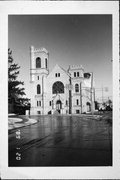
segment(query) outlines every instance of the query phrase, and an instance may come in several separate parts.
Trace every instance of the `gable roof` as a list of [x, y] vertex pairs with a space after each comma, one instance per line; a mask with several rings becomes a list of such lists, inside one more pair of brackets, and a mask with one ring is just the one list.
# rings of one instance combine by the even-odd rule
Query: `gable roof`
[[57, 64], [56, 64], [48, 76], [51, 74], [53, 73], [51, 72], [53, 72], [57, 69], [59, 69], [63, 71], [64, 71], [64, 72], [67, 76], [71, 76], [70, 75], [67, 71]]

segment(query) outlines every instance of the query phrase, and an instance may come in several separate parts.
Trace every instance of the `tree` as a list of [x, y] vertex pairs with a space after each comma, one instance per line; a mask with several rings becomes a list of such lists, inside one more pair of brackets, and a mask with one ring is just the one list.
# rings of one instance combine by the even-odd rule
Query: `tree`
[[18, 86], [23, 85], [24, 85], [24, 82], [20, 81], [17, 80], [17, 77], [19, 73], [20, 65], [19, 67], [17, 63], [16, 65], [13, 61], [14, 61], [12, 56], [12, 52], [9, 48], [8, 51], [8, 94], [9, 100], [16, 100], [21, 96], [25, 95], [24, 88], [21, 88]]
[[17, 80], [17, 78], [19, 74], [20, 65], [19, 67], [17, 63], [16, 65], [14, 62], [14, 60], [12, 56], [12, 52], [9, 48], [8, 50], [8, 92], [9, 108], [9, 112], [11, 111], [10, 108], [11, 108], [10, 105], [15, 106], [13, 107], [12, 108], [12, 112], [16, 110], [14, 109], [18, 109], [19, 110], [18, 106], [24, 107], [29, 105], [30, 107], [29, 103], [29, 99], [27, 98], [23, 98], [24, 95], [26, 95], [24, 91], [25, 89], [23, 87], [19, 87], [24, 85], [24, 82]]

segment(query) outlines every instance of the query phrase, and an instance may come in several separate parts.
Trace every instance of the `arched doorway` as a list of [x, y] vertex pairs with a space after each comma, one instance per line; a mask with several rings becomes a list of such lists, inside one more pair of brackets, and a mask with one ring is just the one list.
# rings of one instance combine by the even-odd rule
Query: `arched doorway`
[[90, 102], [88, 102], [86, 103], [87, 107], [87, 112], [90, 112], [91, 110], [91, 106]]
[[57, 100], [56, 105], [56, 109], [60, 114], [61, 112], [62, 106], [62, 102], [59, 100]]

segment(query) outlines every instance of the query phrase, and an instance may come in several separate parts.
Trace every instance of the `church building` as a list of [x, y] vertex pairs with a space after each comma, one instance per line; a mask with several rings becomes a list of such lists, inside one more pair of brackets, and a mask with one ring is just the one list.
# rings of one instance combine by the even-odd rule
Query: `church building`
[[55, 114], [77, 114], [86, 113], [94, 111], [94, 88], [93, 73], [89, 73], [84, 71], [84, 68], [80, 65], [70, 65], [67, 70], [64, 70], [63, 68], [56, 64], [54, 68], [53, 68], [51, 72], [49, 72], [49, 55], [48, 51], [44, 48], [37, 49], [32, 46], [30, 48], [30, 78], [31, 90], [30, 88], [31, 94], [31, 105], [30, 114], [33, 115], [42, 114], [40, 115]]

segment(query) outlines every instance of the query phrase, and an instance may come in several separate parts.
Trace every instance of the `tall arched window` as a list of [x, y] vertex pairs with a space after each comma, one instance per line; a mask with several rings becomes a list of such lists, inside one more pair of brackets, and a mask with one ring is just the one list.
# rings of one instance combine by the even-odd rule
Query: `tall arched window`
[[52, 93], [55, 94], [60, 93], [64, 93], [64, 84], [62, 82], [58, 81], [54, 83], [52, 87]]
[[41, 59], [42, 58], [38, 57], [36, 59], [36, 68], [41, 68]]
[[77, 84], [75, 84], [75, 92], [79, 92], [79, 85]]
[[41, 94], [41, 88], [39, 84], [37, 86], [37, 94]]
[[45, 58], [45, 64], [46, 70], [48, 66], [47, 65], [47, 58]]

